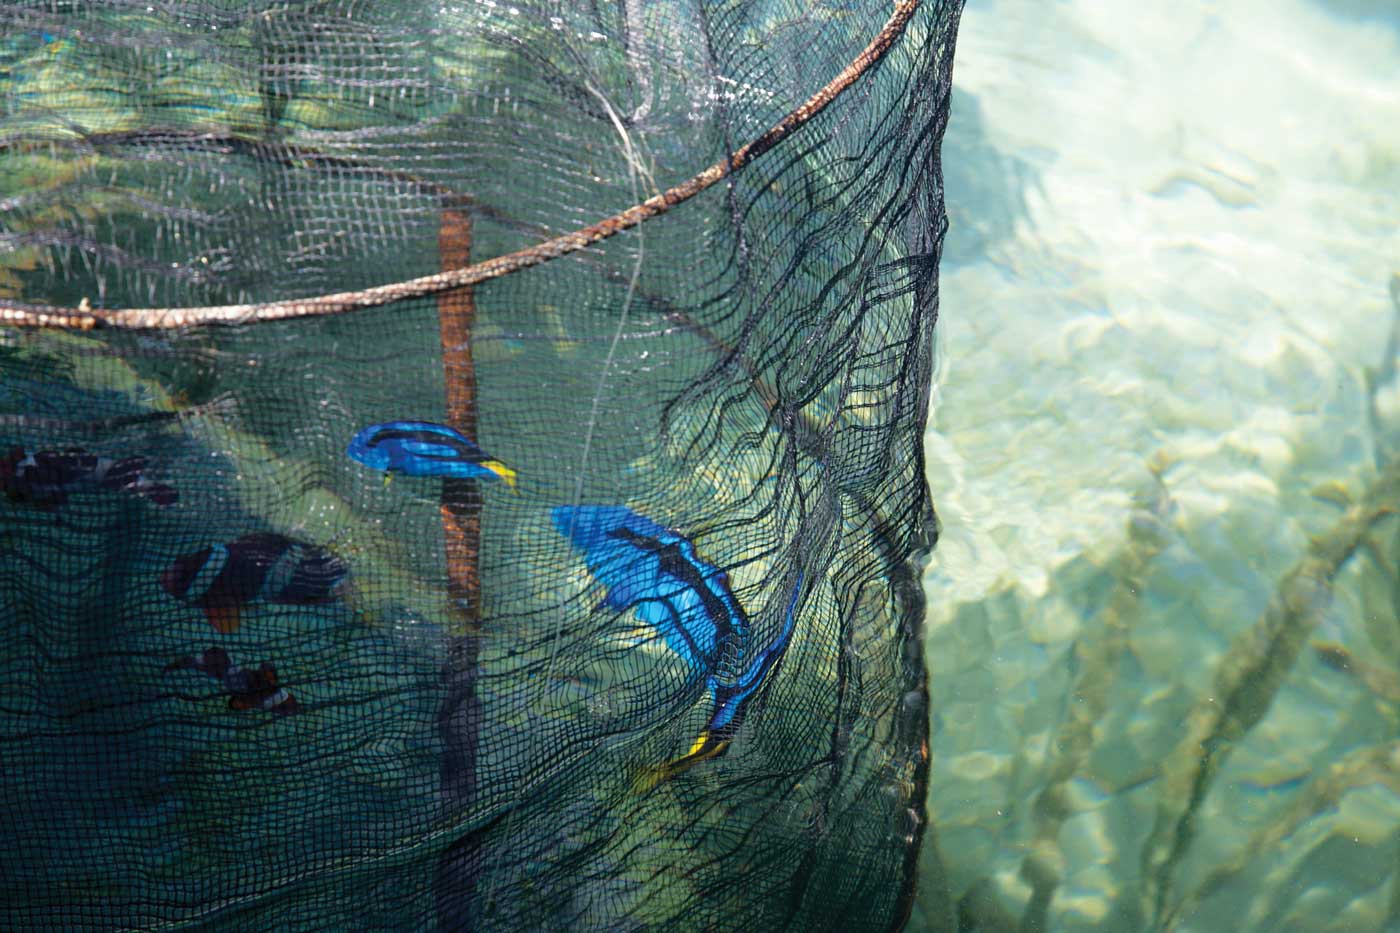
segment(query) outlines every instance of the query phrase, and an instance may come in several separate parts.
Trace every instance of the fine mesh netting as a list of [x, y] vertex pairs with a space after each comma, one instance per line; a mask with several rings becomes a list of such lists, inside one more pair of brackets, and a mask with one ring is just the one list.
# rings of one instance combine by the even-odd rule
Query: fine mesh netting
[[[928, 722], [917, 565], [935, 530], [922, 462], [943, 216], [939, 162], [958, 2], [671, 2], [108, 2], [10, 2], [0, 9], [0, 316], [0, 435], [0, 734], [7, 778], [0, 816], [0, 917], [9, 928], [146, 928], [195, 923], [242, 929], [883, 929], [907, 916], [925, 827]], [[472, 278], [328, 304], [317, 298], [414, 280], [523, 251], [534, 259]], [[656, 210], [542, 255], [540, 245], [646, 202]], [[849, 79], [816, 107], [807, 103], [843, 73]]]

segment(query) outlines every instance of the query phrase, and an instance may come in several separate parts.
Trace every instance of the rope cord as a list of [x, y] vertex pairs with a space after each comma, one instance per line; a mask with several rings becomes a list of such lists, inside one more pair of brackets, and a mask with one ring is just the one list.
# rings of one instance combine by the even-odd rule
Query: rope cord
[[112, 310], [27, 304], [0, 300], [0, 325], [86, 330], [102, 327], [130, 329], [170, 329], [213, 324], [244, 324], [341, 313], [429, 295], [498, 278], [589, 247], [666, 212], [754, 161], [800, 129], [881, 60], [903, 31], [922, 0], [899, 0], [890, 18], [869, 44], [830, 82], [759, 137], [679, 185], [598, 222], [520, 250], [460, 268], [361, 290], [266, 303], [195, 307]]

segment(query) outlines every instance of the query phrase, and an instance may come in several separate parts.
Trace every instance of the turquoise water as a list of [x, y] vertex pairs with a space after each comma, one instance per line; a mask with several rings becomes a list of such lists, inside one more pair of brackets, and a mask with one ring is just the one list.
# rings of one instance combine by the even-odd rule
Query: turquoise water
[[973, 0], [964, 16], [956, 62], [954, 112], [944, 150], [951, 227], [942, 274], [941, 372], [925, 451], [944, 531], [925, 578], [934, 721], [930, 808], [953, 890], [991, 930], [1005, 923], [1055, 930], [1375, 930], [1400, 927], [1400, 582], [1400, 523], [1388, 514], [1400, 427], [1389, 282], [1400, 266], [1400, 4], [1296, 0], [1122, 4]]
[[[946, 165], [952, 222], [943, 272], [942, 367], [926, 454], [945, 531], [927, 574], [934, 766], [930, 805], [951, 889], [979, 930], [1366, 930], [1396, 927], [1400, 829], [1400, 643], [1395, 464], [1400, 418], [1388, 280], [1399, 269], [1400, 15], [1392, 2], [1052, 3], [975, 1], [965, 15]], [[45, 704], [94, 727], [125, 723], [134, 697], [182, 725], [166, 756], [141, 757], [117, 740], [81, 745], [88, 782], [54, 782], [49, 804], [73, 818], [56, 832], [101, 826], [108, 880], [94, 886], [82, 855], [69, 878], [44, 861], [60, 849], [17, 851], [27, 868], [10, 883], [61, 882], [39, 907], [76, 924], [71, 892], [97, 893], [94, 923], [130, 907], [122, 892], [199, 875], [157, 918], [177, 921], [218, 896], [218, 866], [236, 863], [247, 890], [291, 880], [360, 915], [369, 901], [389, 918], [426, 907], [435, 828], [437, 641], [422, 635], [414, 583], [438, 573], [436, 498], [368, 482], [340, 453], [349, 431], [393, 413], [377, 384], [310, 371], [288, 325], [273, 352], [233, 334], [160, 363], [169, 348], [143, 343], [132, 367], [75, 342], [75, 381], [106, 415], [127, 415], [136, 397], [167, 410], [169, 382], [214, 412], [151, 440], [150, 454], [204, 463], [182, 471], [182, 506], [146, 520], [138, 502], [109, 501], [80, 529], [85, 556], [120, 550], [120, 560], [73, 575], [137, 580], [127, 592], [73, 588], [75, 603], [126, 599], [131, 631], [101, 632], [105, 640], [160, 638], [156, 658], [127, 658], [107, 680], [90, 677], [98, 614], [77, 614], [49, 635], [61, 664], [13, 664], [14, 714], [39, 721]], [[386, 539], [425, 542], [365, 585], [374, 615], [406, 622], [371, 630], [339, 610], [269, 610], [241, 644], [271, 642], [309, 712], [286, 721], [234, 719], [211, 691], [173, 683], [162, 664], [211, 640], [201, 619], [167, 601], [155, 579], [180, 540], [240, 534], [254, 512], [275, 526], [373, 550]], [[523, 357], [553, 376], [518, 396], [518, 406], [584, 416], [604, 343], [522, 342], [490, 319], [512, 320], [506, 295], [478, 333], [485, 394], [509, 387]], [[849, 874], [862, 867], [851, 825], [830, 828], [811, 788], [798, 785], [780, 818], [839, 848]], [[634, 410], [595, 446], [619, 452], [616, 472], [631, 484], [655, 466], [635, 454], [655, 420]], [[561, 492], [536, 487], [521, 499], [492, 501], [493, 516], [535, 509], [515, 548], [493, 547], [504, 573], [532, 570], [515, 556]], [[338, 808], [307, 806], [319, 785], [334, 785], [366, 813], [395, 812], [396, 798], [417, 793], [412, 820], [341, 825]], [[408, 348], [336, 349], [356, 373], [396, 354], [437, 365], [431, 322]], [[620, 287], [588, 292], [559, 268], [534, 296], [586, 293], [604, 338]], [[6, 553], [61, 548], [51, 516], [26, 514]], [[247, 857], [262, 814], [291, 802], [297, 817], [255, 861]], [[198, 491], [226, 472], [238, 503], [206, 529]], [[573, 456], [537, 426], [508, 451], [534, 464]], [[272, 781], [266, 773], [319, 740], [351, 751]], [[554, 714], [617, 714], [575, 680]], [[667, 496], [724, 495], [733, 478], [718, 474], [667, 491]], [[620, 379], [646, 385], [660, 339], [618, 370]], [[790, 658], [785, 685], [830, 668], [816, 652]], [[239, 407], [214, 392], [229, 381], [279, 405]], [[597, 900], [640, 885], [603, 862]], [[441, 390], [433, 376], [393, 404], [435, 405]], [[3, 408], [24, 409], [35, 387], [12, 378]], [[261, 445], [254, 437], [303, 420], [319, 426]], [[73, 743], [35, 742], [32, 761], [57, 760]], [[53, 623], [34, 612], [9, 637], [22, 641]], [[542, 711], [519, 703], [502, 714], [509, 728]], [[778, 693], [773, 710], [811, 708], [807, 697]], [[318, 396], [297, 392], [288, 374], [317, 377]], [[766, 568], [750, 566], [734, 579], [755, 592]], [[287, 360], [261, 377], [243, 368], [255, 358]], [[348, 343], [367, 318], [322, 331]], [[70, 414], [50, 390], [43, 416]], [[36, 832], [11, 813], [10, 837]], [[708, 359], [698, 341], [684, 350], [697, 366]], [[432, 269], [431, 227], [418, 246]], [[365, 262], [366, 284], [391, 274]], [[56, 301], [87, 296], [76, 280]], [[409, 691], [411, 711], [385, 698]], [[236, 414], [248, 432], [220, 429]], [[210, 711], [223, 731], [206, 739]], [[342, 882], [364, 896], [347, 905]]]

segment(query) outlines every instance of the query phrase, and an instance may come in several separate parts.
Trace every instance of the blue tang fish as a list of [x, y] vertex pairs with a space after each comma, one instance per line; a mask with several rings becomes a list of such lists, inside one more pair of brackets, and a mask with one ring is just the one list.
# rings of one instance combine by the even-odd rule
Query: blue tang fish
[[433, 476], [469, 479], [500, 479], [513, 489], [516, 485], [516, 472], [485, 452], [475, 443], [453, 428], [436, 423], [417, 421], [394, 421], [368, 426], [356, 434], [347, 447], [347, 454], [353, 459], [372, 468], [390, 473], [397, 472], [412, 476]]
[[726, 572], [700, 557], [690, 539], [622, 506], [558, 506], [551, 511], [555, 525], [585, 557], [590, 571], [607, 589], [605, 604], [616, 611], [632, 610], [636, 618], [656, 630], [671, 650], [684, 660], [696, 676], [703, 676], [712, 701], [710, 717], [686, 756], [645, 771], [634, 784], [642, 792], [700, 762], [725, 754], [748, 706], [782, 658], [794, 631], [798, 591], [795, 587], [782, 630], [771, 645], [747, 658], [750, 629], [749, 617], [734, 596]]
[[712, 675], [707, 680], [713, 700], [709, 720], [696, 738], [687, 754], [661, 765], [644, 769], [633, 781], [635, 791], [644, 792], [674, 777], [700, 762], [722, 756], [728, 749], [741, 724], [751, 702], [780, 663], [790, 643], [795, 627], [801, 580], [800, 575], [788, 604], [783, 627], [773, 642], [755, 654], [734, 682], [724, 682]]

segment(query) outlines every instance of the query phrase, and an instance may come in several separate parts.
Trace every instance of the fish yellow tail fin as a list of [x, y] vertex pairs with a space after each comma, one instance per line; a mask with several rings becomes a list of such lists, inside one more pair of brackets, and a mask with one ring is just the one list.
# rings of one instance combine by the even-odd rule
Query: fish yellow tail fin
[[645, 794], [661, 784], [688, 770], [700, 762], [720, 757], [727, 751], [730, 743], [729, 738], [722, 738], [709, 731], [703, 731], [696, 739], [690, 752], [681, 757], [660, 765], [644, 767], [637, 772], [632, 781], [632, 791], [636, 794]]
[[481, 466], [489, 470], [499, 476], [504, 483], [514, 491], [518, 493], [516, 471], [500, 461], [496, 460], [490, 460], [481, 462]]

